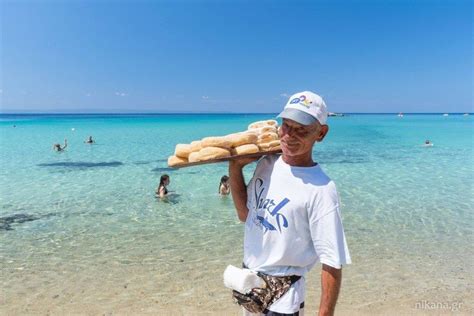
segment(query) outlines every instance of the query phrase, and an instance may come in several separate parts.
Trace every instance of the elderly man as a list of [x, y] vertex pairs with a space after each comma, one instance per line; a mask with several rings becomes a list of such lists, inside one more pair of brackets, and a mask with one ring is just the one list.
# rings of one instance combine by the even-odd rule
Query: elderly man
[[[312, 157], [313, 145], [323, 140], [328, 131], [326, 105], [321, 97], [309, 91], [305, 91], [292, 96], [279, 116], [283, 120], [279, 132], [281, 141], [282, 155], [265, 155], [258, 163], [252, 179], [246, 187], [242, 171], [243, 167], [254, 160], [245, 158], [231, 161], [229, 167], [231, 190], [238, 217], [245, 225], [244, 248], [244, 267], [268, 276], [285, 277], [291, 285], [282, 296], [273, 302], [263, 311], [263, 315], [303, 315], [305, 288], [305, 275], [318, 262], [322, 263], [321, 282], [321, 296], [318, 315], [333, 315], [339, 292], [342, 276], [342, 265], [351, 263], [341, 220], [339, 197], [335, 185]], [[244, 314], [255, 315], [245, 310]]]

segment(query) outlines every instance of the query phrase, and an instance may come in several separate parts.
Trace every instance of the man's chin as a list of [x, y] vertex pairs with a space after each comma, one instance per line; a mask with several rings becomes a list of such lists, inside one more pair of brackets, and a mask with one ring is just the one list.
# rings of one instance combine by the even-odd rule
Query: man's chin
[[289, 148], [283, 145], [280, 147], [282, 148], [282, 152], [284, 156], [294, 156], [295, 154], [295, 152], [290, 150]]

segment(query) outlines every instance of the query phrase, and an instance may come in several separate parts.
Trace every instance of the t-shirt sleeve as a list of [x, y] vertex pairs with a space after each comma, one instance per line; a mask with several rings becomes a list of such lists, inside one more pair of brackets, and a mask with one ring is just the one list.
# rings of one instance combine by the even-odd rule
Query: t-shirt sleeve
[[263, 169], [265, 163], [264, 159], [266, 158], [261, 158], [257, 163], [257, 165], [252, 176], [247, 184], [247, 207], [250, 211], [252, 205], [256, 205], [255, 196], [255, 182], [262, 167]]
[[310, 226], [311, 236], [316, 254], [322, 264], [325, 264], [338, 269], [343, 265], [352, 263], [346, 241], [339, 208], [339, 200], [337, 194], [334, 188], [334, 193], [330, 194], [321, 203], [317, 203], [315, 207], [324, 208], [323, 210], [313, 210], [310, 214]]

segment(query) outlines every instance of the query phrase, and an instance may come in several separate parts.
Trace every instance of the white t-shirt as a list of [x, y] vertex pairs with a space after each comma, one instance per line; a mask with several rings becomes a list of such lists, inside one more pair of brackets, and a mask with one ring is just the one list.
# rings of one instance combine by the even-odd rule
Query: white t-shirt
[[244, 263], [249, 269], [276, 276], [299, 275], [303, 277], [291, 287], [287, 293], [270, 306], [269, 310], [282, 313], [293, 313], [299, 310], [300, 303], [304, 301], [305, 288], [304, 277], [309, 270], [318, 262], [337, 268], [342, 265], [351, 263], [350, 257], [344, 234], [339, 207], [339, 199], [335, 184], [329, 179], [318, 165], [310, 167], [296, 167], [286, 164], [279, 155], [270, 155], [261, 159], [247, 188], [247, 206], [249, 210], [245, 225], [244, 250]]

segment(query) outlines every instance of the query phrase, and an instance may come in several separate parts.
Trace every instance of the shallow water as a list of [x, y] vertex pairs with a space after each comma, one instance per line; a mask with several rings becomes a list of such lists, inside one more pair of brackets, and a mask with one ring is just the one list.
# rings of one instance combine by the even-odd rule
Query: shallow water
[[[237, 311], [220, 278], [227, 264], [239, 265], [242, 257], [243, 225], [238, 223], [230, 197], [221, 198], [217, 194], [219, 179], [227, 170], [227, 164], [223, 163], [179, 169], [168, 169], [166, 162], [176, 143], [187, 142], [211, 135], [221, 135], [245, 129], [250, 122], [274, 117], [270, 115], [241, 114], [237, 115], [80, 115], [0, 116], [1, 165], [0, 174], [0, 258], [2, 287], [1, 304], [7, 313], [45, 312], [78, 311], [86, 304], [92, 313], [113, 312], [135, 313], [193, 308], [197, 311], [215, 310]], [[367, 305], [391, 301], [410, 306], [423, 299], [463, 300], [464, 311], [472, 309], [472, 300], [466, 301], [465, 295], [473, 293], [473, 170], [473, 116], [410, 115], [400, 118], [395, 115], [351, 115], [344, 117], [330, 118], [330, 131], [325, 141], [314, 147], [314, 156], [326, 172], [336, 183], [342, 199], [344, 224], [353, 264], [345, 268], [344, 284], [339, 304], [342, 308], [364, 309]], [[158, 202], [154, 196], [154, 191], [163, 172], [171, 176], [170, 190], [175, 192], [168, 203]], [[315, 302], [319, 287], [316, 267], [310, 276], [309, 295]], [[62, 153], [53, 152], [52, 143], [63, 143], [64, 138], [68, 139], [68, 148]], [[91, 145], [82, 143], [91, 134], [98, 143]], [[427, 148], [422, 146], [425, 139], [430, 139], [435, 146]], [[254, 165], [244, 170], [248, 179], [251, 175]]]

